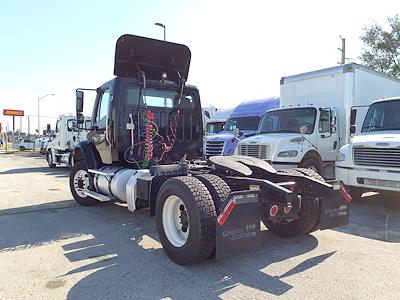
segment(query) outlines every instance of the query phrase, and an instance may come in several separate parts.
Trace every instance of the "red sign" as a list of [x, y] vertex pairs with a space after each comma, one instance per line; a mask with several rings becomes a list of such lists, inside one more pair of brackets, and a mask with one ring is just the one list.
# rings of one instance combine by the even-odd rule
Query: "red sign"
[[24, 116], [24, 111], [22, 110], [5, 109], [4, 109], [3, 110], [3, 115], [8, 116]]

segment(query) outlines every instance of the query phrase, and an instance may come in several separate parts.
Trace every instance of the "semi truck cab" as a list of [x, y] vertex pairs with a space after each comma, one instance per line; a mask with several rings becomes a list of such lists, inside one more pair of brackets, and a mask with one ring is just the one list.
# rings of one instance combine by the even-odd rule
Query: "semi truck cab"
[[208, 158], [214, 155], [232, 155], [239, 141], [245, 138], [256, 134], [263, 116], [265, 112], [271, 109], [279, 107], [279, 97], [269, 97], [271, 98], [254, 100], [244, 101], [233, 110], [229, 118], [226, 122], [222, 131], [217, 134], [207, 137], [204, 146], [205, 157]]
[[[400, 97], [376, 100], [369, 108], [361, 129], [361, 134], [355, 135], [349, 144], [343, 146], [338, 153], [336, 165], [336, 177], [344, 182], [349, 188], [350, 193], [355, 200], [360, 199], [362, 194], [367, 191], [400, 192]], [[354, 124], [355, 114], [353, 114], [354, 118], [352, 123]], [[353, 127], [352, 132], [356, 129]]]
[[78, 129], [76, 123], [76, 117], [71, 115], [60, 115], [57, 119], [55, 130], [51, 135], [50, 139], [46, 147], [46, 157], [49, 167], [53, 168], [59, 165], [68, 166], [72, 166], [74, 161], [72, 153], [74, 149], [79, 143], [87, 138], [87, 134], [91, 126], [91, 117], [84, 117], [83, 125], [81, 129]]
[[332, 165], [336, 157], [336, 153], [340, 145], [339, 132], [336, 109], [332, 107], [299, 106], [294, 107], [275, 109], [268, 111], [263, 118], [257, 135], [245, 139], [239, 142], [236, 152], [240, 155], [245, 155], [254, 157], [268, 161], [275, 167], [280, 169], [285, 168], [303, 167], [312, 169], [316, 172], [323, 174], [328, 161]]

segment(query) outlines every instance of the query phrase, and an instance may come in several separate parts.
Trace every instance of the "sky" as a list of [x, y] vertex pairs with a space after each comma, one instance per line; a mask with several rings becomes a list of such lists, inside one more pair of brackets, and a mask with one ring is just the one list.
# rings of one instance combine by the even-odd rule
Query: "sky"
[[[212, 105], [221, 108], [233, 107], [245, 100], [279, 96], [279, 81], [281, 77], [334, 66], [340, 61], [341, 36], [346, 38], [346, 58], [357, 63], [363, 45], [360, 39], [364, 27], [376, 23], [386, 26], [387, 17], [400, 13], [398, 1], [387, 0], [375, 1], [334, 1], [292, 0], [280, 1], [252, 0], [242, 1], [148, 0], [144, 1], [126, 0], [103, 1], [53, 0], [30, 0], [8, 1], [3, 0], [0, 23], [1, 44], [0, 57], [0, 113], [5, 109], [22, 109], [30, 118], [30, 132], [37, 128], [38, 99], [48, 94], [55, 94], [43, 98], [40, 102], [41, 130], [50, 122], [54, 127], [55, 118], [62, 113], [74, 113], [76, 88], [95, 88], [113, 77], [113, 70], [115, 43], [119, 36], [128, 33], [152, 38], [163, 39], [163, 28], [153, 25], [158, 21], [166, 25], [166, 40], [185, 44], [191, 49], [192, 57], [188, 83], [196, 85], [200, 91], [202, 106]], [[11, 128], [12, 118], [0, 115], [0, 123]], [[22, 121], [22, 131], [27, 131], [28, 122], [26, 116]], [[90, 101], [86, 101], [85, 112], [90, 112]], [[21, 120], [16, 120], [16, 130], [21, 126]]]

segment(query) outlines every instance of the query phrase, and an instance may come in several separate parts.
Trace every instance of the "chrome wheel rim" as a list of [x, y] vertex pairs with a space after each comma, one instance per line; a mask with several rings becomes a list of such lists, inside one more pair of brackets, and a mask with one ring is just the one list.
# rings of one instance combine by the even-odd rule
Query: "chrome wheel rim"
[[74, 176], [73, 183], [75, 191], [79, 197], [84, 198], [88, 196], [84, 193], [88, 190], [89, 182], [89, 176], [87, 171], [85, 170], [78, 170], [75, 174]]

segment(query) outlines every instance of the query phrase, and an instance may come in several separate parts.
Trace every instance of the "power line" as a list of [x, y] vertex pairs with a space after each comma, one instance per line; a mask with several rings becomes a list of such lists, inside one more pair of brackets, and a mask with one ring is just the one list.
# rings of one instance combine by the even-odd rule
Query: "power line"
[[0, 84], [11, 86], [22, 88], [35, 90], [40, 91], [46, 91], [48, 90], [33, 87], [27, 86], [22, 85], [13, 83], [4, 82], [0, 82]]

